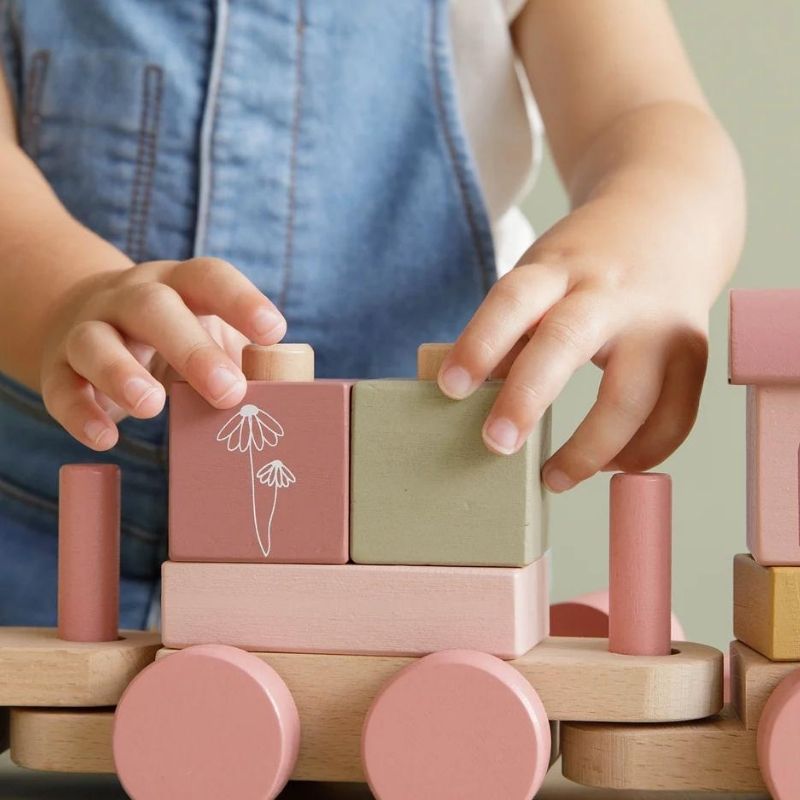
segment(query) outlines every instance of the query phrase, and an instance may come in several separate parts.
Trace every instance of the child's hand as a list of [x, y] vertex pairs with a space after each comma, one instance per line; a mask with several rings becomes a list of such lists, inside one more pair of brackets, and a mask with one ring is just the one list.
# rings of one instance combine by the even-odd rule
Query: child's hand
[[53, 312], [42, 363], [41, 386], [43, 400], [50, 414], [73, 436], [95, 450], [108, 450], [118, 441], [116, 422], [126, 415], [147, 419], [160, 413], [165, 401], [168, 366], [181, 375], [216, 408], [229, 408], [241, 401], [247, 386], [239, 365], [242, 345], [251, 339], [259, 344], [273, 344], [284, 336], [287, 324], [278, 310], [256, 287], [231, 265], [215, 258], [197, 258], [186, 262], [164, 261], [141, 264], [127, 269], [105, 272], [80, 281]]
[[707, 359], [707, 314], [713, 295], [706, 276], [695, 274], [671, 253], [657, 257], [648, 252], [647, 233], [639, 240], [631, 233], [625, 243], [609, 229], [625, 229], [606, 219], [601, 233], [578, 213], [567, 218], [527, 252], [518, 266], [495, 285], [462, 334], [441, 369], [438, 382], [445, 394], [456, 399], [469, 395], [502, 361], [513, 361], [508, 376], [483, 429], [483, 440], [492, 451], [505, 455], [516, 452], [576, 369], [591, 360], [605, 371], [596, 402], [570, 439], [549, 459], [542, 472], [546, 484], [552, 491], [564, 491], [602, 469], [644, 470], [666, 458], [688, 435], [696, 416]]

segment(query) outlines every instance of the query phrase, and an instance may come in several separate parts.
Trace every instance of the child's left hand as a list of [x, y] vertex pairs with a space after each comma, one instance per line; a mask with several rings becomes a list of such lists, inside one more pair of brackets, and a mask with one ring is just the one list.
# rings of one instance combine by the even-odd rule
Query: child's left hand
[[569, 440], [548, 460], [542, 472], [545, 483], [552, 491], [561, 492], [603, 469], [645, 470], [661, 462], [684, 441], [694, 423], [706, 367], [708, 310], [714, 296], [704, 288], [708, 281], [671, 252], [658, 256], [660, 237], [650, 229], [636, 235], [631, 226], [613, 223], [601, 209], [590, 204], [564, 219], [527, 252], [515, 269], [497, 282], [458, 340], [439, 373], [439, 385], [449, 397], [462, 398], [470, 394], [502, 362], [513, 360], [508, 376], [482, 431], [489, 449], [502, 455], [516, 452], [576, 369], [591, 360], [605, 371], [596, 402]]

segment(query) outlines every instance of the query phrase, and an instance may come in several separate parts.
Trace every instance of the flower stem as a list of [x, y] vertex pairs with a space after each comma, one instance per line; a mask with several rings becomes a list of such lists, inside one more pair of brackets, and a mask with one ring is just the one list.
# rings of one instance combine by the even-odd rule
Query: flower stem
[[278, 487], [277, 482], [274, 487], [274, 491], [273, 502], [268, 524], [268, 534], [267, 532], [268, 540], [268, 553], [271, 548], [271, 533], [273, 520], [275, 513], [276, 508], [278, 491]]
[[249, 462], [250, 466], [251, 488], [251, 495], [253, 519], [257, 541], [264, 557], [268, 558], [270, 548], [268, 539], [268, 546], [266, 550], [263, 545], [260, 533], [257, 519], [256, 496], [255, 473], [253, 459], [252, 448], [248, 447]]

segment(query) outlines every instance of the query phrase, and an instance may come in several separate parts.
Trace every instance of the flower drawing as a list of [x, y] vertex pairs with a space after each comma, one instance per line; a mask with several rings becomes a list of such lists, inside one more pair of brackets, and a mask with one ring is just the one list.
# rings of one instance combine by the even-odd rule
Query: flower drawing
[[271, 546], [272, 526], [276, 509], [278, 492], [279, 489], [287, 488], [296, 482], [296, 478], [289, 468], [279, 459], [271, 461], [259, 469], [257, 473], [257, 477], [262, 484], [273, 488], [273, 501], [268, 523], [267, 538], [267, 555]]
[[248, 452], [252, 447], [261, 452], [265, 446], [275, 447], [284, 433], [283, 427], [270, 415], [265, 411], [252, 404], [245, 404], [224, 425], [217, 435], [217, 441], [226, 441], [228, 451]]
[[[217, 441], [226, 443], [228, 451], [247, 453], [249, 458], [252, 512], [256, 537], [263, 556], [268, 558], [271, 545], [271, 537], [269, 533], [265, 548], [259, 528], [256, 501], [255, 469], [252, 450], [261, 451], [266, 447], [275, 447], [285, 431], [278, 421], [265, 411], [252, 404], [244, 404], [221, 428], [216, 437]], [[270, 518], [270, 529], [275, 506], [275, 500]], [[294, 475], [290, 478], [294, 483]]]

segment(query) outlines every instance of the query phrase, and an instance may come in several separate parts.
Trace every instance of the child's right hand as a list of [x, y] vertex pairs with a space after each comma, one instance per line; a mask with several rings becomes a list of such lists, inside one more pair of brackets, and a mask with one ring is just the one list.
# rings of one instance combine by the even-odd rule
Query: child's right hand
[[154, 417], [163, 409], [169, 367], [185, 378], [209, 403], [218, 408], [230, 408], [241, 401], [247, 386], [239, 365], [242, 345], [251, 340], [264, 345], [276, 343], [285, 335], [286, 321], [276, 307], [246, 278], [228, 262], [213, 258], [196, 258], [184, 262], [157, 261], [97, 274], [79, 281], [51, 313], [41, 371], [41, 391], [47, 411], [75, 438], [99, 452], [114, 447], [119, 436], [115, 422], [128, 415], [140, 418]]

